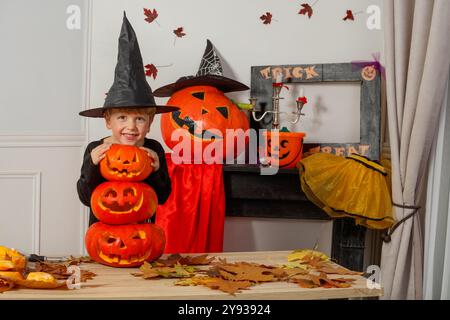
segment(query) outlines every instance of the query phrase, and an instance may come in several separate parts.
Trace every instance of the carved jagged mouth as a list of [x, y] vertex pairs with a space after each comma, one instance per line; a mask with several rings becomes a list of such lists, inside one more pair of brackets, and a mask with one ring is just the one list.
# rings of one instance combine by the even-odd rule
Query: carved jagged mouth
[[189, 133], [195, 137], [202, 139], [206, 136], [207, 137], [214, 137], [214, 139], [223, 139], [223, 137], [212, 133], [207, 130], [202, 130], [201, 136], [197, 131], [197, 125], [194, 120], [192, 120], [189, 116], [185, 116], [182, 120], [180, 116], [181, 115], [181, 111], [175, 111], [173, 112], [172, 113], [172, 118], [179, 127], [182, 128], [187, 127]]
[[123, 176], [130, 177], [128, 178], [134, 177], [140, 174], [140, 171], [134, 171], [128, 172], [128, 169], [124, 169], [120, 170], [117, 168], [111, 168], [111, 170], [117, 177], [121, 177]]
[[110, 263], [114, 263], [124, 265], [128, 265], [128, 264], [144, 262], [148, 256], [148, 254], [143, 255], [141, 256], [137, 255], [131, 256], [128, 259], [124, 258], [123, 259], [120, 255], [108, 254], [103, 253], [100, 249], [99, 256], [103, 261]]

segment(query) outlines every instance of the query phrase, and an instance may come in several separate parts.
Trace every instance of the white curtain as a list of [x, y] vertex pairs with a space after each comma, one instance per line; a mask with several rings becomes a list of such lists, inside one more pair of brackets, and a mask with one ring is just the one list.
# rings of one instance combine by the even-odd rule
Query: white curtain
[[441, 114], [438, 135], [433, 147], [431, 154], [427, 196], [425, 230], [424, 263], [424, 283], [423, 290], [425, 299], [450, 299], [450, 219], [449, 217], [450, 211], [449, 201], [450, 185], [450, 102], [449, 98], [450, 92], [450, 78], [447, 93]]
[[[445, 94], [450, 62], [450, 0], [405, 0], [400, 1], [384, 0], [385, 18], [385, 47], [387, 104], [392, 170], [392, 190], [393, 202], [405, 206], [425, 206], [420, 202], [422, 187], [428, 172], [428, 161], [432, 144], [435, 139], [439, 122], [439, 117]], [[423, 240], [421, 218], [420, 214], [426, 214], [424, 209], [399, 225], [391, 237], [391, 241], [383, 244], [381, 266], [381, 280], [384, 290], [384, 299], [421, 299], [423, 286]], [[395, 207], [395, 218], [400, 220], [412, 213], [410, 209]]]

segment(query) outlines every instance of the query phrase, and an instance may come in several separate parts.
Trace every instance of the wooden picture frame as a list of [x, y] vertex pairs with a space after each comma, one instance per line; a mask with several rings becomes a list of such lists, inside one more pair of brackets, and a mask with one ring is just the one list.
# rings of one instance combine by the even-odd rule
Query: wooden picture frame
[[[272, 110], [272, 83], [276, 80], [278, 73], [282, 75], [282, 82], [288, 84], [299, 83], [342, 82], [360, 82], [360, 139], [359, 143], [320, 143], [314, 144], [315, 148], [315, 152], [327, 152], [345, 156], [351, 153], [358, 153], [373, 160], [379, 160], [381, 152], [381, 81], [380, 72], [372, 66], [367, 66], [363, 68], [354, 68], [351, 63], [331, 63], [327, 64], [274, 65], [258, 66], [251, 66], [251, 97], [257, 99], [256, 111], [261, 111]], [[259, 127], [269, 129], [271, 124], [271, 120], [267, 122], [259, 123]], [[308, 144], [305, 144], [305, 149], [308, 149]], [[271, 119], [269, 114], [267, 118]]]

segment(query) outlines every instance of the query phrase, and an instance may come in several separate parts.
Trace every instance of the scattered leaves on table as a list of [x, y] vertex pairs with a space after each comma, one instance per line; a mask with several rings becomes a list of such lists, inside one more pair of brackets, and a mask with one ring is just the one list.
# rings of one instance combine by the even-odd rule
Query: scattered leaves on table
[[[33, 270], [37, 272], [45, 272], [51, 274], [55, 279], [60, 280], [65, 280], [69, 278], [73, 273], [67, 271], [68, 265], [73, 265], [74, 263], [73, 261], [68, 264], [53, 263], [43, 262], [36, 262]], [[88, 270], [80, 269], [80, 281], [85, 282], [94, 278], [96, 275], [95, 273]]]
[[162, 259], [158, 259], [154, 264], [158, 266], [173, 266], [177, 264], [178, 263], [182, 265], [207, 265], [211, 263], [215, 258], [216, 257], [208, 257], [208, 254], [199, 255], [195, 256], [190, 256], [188, 255], [182, 256], [179, 254], [172, 254], [167, 257], [168, 258]]
[[140, 272], [132, 275], [146, 279], [179, 278], [173, 283], [178, 286], [196, 286], [201, 285], [215, 290], [219, 290], [233, 295], [260, 283], [282, 281], [290, 282], [298, 285], [303, 288], [346, 288], [351, 286], [355, 279], [351, 278], [330, 278], [328, 274], [339, 275], [359, 275], [363, 273], [349, 270], [330, 261], [330, 257], [319, 251], [306, 249], [304, 250], [295, 250], [288, 255], [286, 264], [279, 266], [266, 265], [242, 261], [230, 263], [224, 258], [208, 257], [207, 254], [196, 256], [173, 254], [152, 263], [145, 263], [140, 267]]
[[78, 265], [82, 263], [97, 263], [89, 256], [82, 256], [76, 257], [71, 255], [67, 258], [69, 259], [65, 262], [68, 263], [70, 265]]
[[355, 279], [347, 278], [339, 278], [331, 279], [324, 273], [314, 274], [310, 273], [305, 275], [299, 275], [295, 277], [290, 279], [290, 282], [297, 283], [300, 287], [305, 288], [316, 288], [320, 287], [327, 288], [346, 288], [351, 286], [351, 283], [355, 281]]
[[241, 262], [236, 263], [218, 263], [213, 266], [208, 273], [210, 275], [220, 275], [223, 279], [227, 280], [238, 281], [251, 281], [256, 283], [261, 282], [268, 282], [285, 277], [286, 275], [285, 271], [281, 268], [269, 267], [264, 266], [253, 263]]
[[195, 271], [195, 267], [190, 266], [182, 265], [178, 263], [173, 266], [163, 266], [157, 267], [159, 266], [153, 267], [150, 263], [146, 262], [138, 269], [142, 272], [140, 273], [132, 273], [132, 275], [146, 279], [161, 278], [178, 278], [189, 277], [193, 276]]

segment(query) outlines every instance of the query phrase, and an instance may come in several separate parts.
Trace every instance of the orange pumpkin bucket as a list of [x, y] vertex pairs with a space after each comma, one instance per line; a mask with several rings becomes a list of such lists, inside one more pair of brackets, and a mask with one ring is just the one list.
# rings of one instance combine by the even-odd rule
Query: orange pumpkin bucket
[[[297, 163], [302, 159], [303, 147], [303, 139], [307, 134], [300, 132], [267, 131], [263, 133], [265, 141], [264, 145], [267, 151], [267, 156], [272, 164], [278, 159], [278, 166], [281, 168], [295, 168]], [[279, 139], [277, 145], [273, 145], [273, 141], [278, 139], [273, 139], [274, 137]]]

